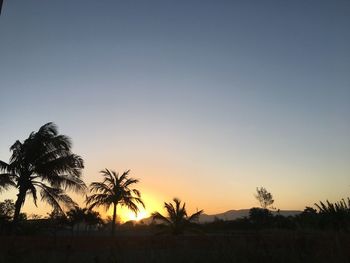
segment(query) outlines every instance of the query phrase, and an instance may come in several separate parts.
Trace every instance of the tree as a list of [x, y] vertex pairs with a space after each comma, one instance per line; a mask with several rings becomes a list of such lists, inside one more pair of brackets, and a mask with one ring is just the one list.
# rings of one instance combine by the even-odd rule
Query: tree
[[77, 226], [77, 232], [79, 233], [80, 228], [80, 224], [84, 222], [85, 218], [85, 213], [86, 215], [87, 208], [81, 208], [78, 206], [73, 207], [75, 208], [70, 209], [67, 213], [68, 221], [72, 228], [73, 233], [74, 231], [75, 226]]
[[259, 227], [267, 226], [270, 222], [273, 216], [272, 215], [271, 211], [265, 208], [260, 208], [254, 207], [249, 210], [249, 218], [250, 222]]
[[104, 223], [99, 213], [95, 211], [88, 209], [85, 215], [85, 221], [89, 228], [89, 229], [93, 226], [100, 226], [104, 224]]
[[299, 226], [306, 228], [314, 228], [319, 227], [320, 220], [319, 214], [318, 214], [316, 209], [312, 208], [313, 207], [306, 206], [302, 213], [299, 214], [295, 216], [296, 222]]
[[79, 233], [79, 225], [83, 223], [85, 224], [85, 228], [89, 228], [103, 223], [103, 221], [101, 218], [99, 213], [95, 211], [93, 211], [87, 208], [81, 208], [77, 206], [67, 212], [68, 221], [71, 226], [73, 231], [73, 229], [76, 224], [78, 233]]
[[175, 197], [173, 200], [175, 204], [169, 203], [164, 202], [164, 207], [167, 213], [167, 218], [158, 212], [154, 212], [152, 215], [153, 220], [160, 220], [163, 224], [159, 226], [164, 226], [166, 230], [169, 230], [172, 234], [176, 235], [183, 234], [185, 230], [194, 230], [195, 223], [198, 221], [199, 217], [203, 212], [203, 210], [198, 211], [190, 216], [187, 215], [186, 206], [185, 202], [181, 207], [181, 201]]
[[107, 211], [112, 205], [113, 209], [112, 228], [111, 232], [113, 236], [115, 232], [116, 219], [117, 215], [117, 205], [124, 206], [131, 210], [136, 214], [139, 212], [138, 204], [145, 206], [141, 198], [141, 194], [139, 190], [135, 189], [131, 189], [130, 186], [139, 182], [139, 180], [132, 178], [128, 177], [130, 170], [127, 171], [120, 175], [114, 171], [106, 169], [99, 172], [104, 178], [102, 182], [94, 182], [90, 184], [90, 189], [93, 194], [86, 199], [86, 203], [90, 209], [91, 209], [97, 206], [103, 206]]
[[274, 203], [273, 197], [271, 193], [270, 193], [263, 187], [257, 187], [256, 189], [257, 193], [255, 196], [255, 197], [259, 202], [262, 208], [265, 209], [266, 209]]
[[8, 233], [10, 226], [10, 221], [13, 215], [15, 208], [13, 201], [14, 200], [7, 199], [2, 202], [0, 202], [0, 234], [7, 233]]
[[69, 137], [58, 134], [57, 126], [51, 122], [44, 125], [36, 132], [32, 132], [27, 139], [22, 142], [17, 141], [9, 148], [12, 153], [9, 163], [0, 161], [0, 172], [4, 172], [0, 176], [3, 188], [14, 185], [18, 190], [17, 199], [15, 203], [15, 208], [13, 220], [15, 225], [19, 218], [20, 212], [28, 194], [32, 195], [35, 205], [37, 205], [37, 191], [40, 189], [41, 200], [47, 202], [53, 207], [62, 211], [62, 204], [69, 207], [76, 204], [66, 193], [66, 190], [72, 190], [79, 193], [85, 192], [86, 188], [84, 183], [81, 179], [81, 171], [83, 167], [83, 161], [81, 157], [71, 152], [72, 143]]
[[10, 220], [13, 216], [15, 210], [15, 206], [13, 202], [13, 200], [7, 199], [6, 199], [2, 202], [0, 202], [0, 217], [6, 220]]

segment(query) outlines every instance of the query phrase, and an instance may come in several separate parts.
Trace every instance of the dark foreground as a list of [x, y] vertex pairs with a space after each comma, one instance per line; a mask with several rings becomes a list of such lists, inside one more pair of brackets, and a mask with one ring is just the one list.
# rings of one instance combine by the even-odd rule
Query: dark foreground
[[71, 237], [34, 236], [30, 237], [0, 237], [0, 263], [7, 263], [76, 263], [80, 262], [87, 263], [152, 262], [237, 262], [241, 263], [250, 262], [313, 262], [324, 263], [337, 262], [341, 263], [350, 262], [350, 233], [325, 232], [269, 231], [264, 232], [239, 232], [228, 235], [210, 235], [174, 237], [170, 236], [144, 236], [104, 237], [91, 236]]

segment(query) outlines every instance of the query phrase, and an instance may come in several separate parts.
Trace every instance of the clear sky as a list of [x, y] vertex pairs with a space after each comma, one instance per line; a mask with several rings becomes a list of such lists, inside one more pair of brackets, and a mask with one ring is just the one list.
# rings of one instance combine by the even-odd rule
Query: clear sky
[[[247, 208], [258, 205], [253, 195], [257, 186], [265, 186], [275, 197], [275, 206], [281, 209], [301, 209], [318, 201], [328, 199], [335, 201], [350, 195], [350, 1], [297, 0], [289, 1], [224, 1], [190, 0], [182, 1], [52, 0], [5, 0], [0, 22], [0, 110], [1, 116], [0, 159], [7, 161], [10, 155], [9, 148], [16, 139], [22, 140], [46, 122], [53, 121], [59, 126], [60, 132], [71, 137], [74, 143], [74, 151], [85, 159], [84, 177], [87, 183], [99, 180], [98, 171], [107, 167], [119, 171], [131, 169], [131, 175], [142, 180], [138, 186], [145, 198], [150, 212], [161, 207], [163, 202], [176, 196], [187, 202], [190, 210], [204, 209], [206, 213], [216, 213], [232, 209]], [[35, 210], [29, 198], [24, 210], [38, 214], [46, 212], [47, 207], [42, 204]], [[0, 199], [15, 198], [15, 190], [2, 195]]]

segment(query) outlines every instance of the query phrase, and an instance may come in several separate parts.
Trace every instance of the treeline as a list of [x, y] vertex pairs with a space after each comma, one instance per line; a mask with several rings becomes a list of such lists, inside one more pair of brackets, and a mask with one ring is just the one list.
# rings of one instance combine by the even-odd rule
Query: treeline
[[335, 203], [332, 203], [328, 201], [315, 204], [315, 208], [311, 207], [307, 207], [299, 214], [292, 216], [282, 216], [277, 212], [273, 214], [271, 210], [264, 208], [251, 208], [249, 212], [249, 216], [232, 220], [225, 221], [227, 220], [216, 219], [212, 222], [205, 224], [205, 229], [210, 232], [223, 232], [233, 230], [249, 230], [272, 229], [284, 229], [295, 230], [299, 229], [318, 230], [325, 230], [346, 231], [350, 231], [350, 199], [344, 200]]
[[[203, 234], [207, 233], [226, 234], [238, 231], [263, 230], [274, 229], [297, 230], [326, 230], [346, 232], [350, 230], [350, 198], [334, 203], [328, 201], [315, 204], [315, 208], [311, 207], [307, 207], [299, 214], [292, 216], [283, 216], [278, 213], [265, 208], [251, 208], [249, 212], [249, 216], [232, 220], [224, 220], [215, 218], [213, 222], [198, 224], [198, 219], [202, 211], [199, 211], [192, 215], [187, 215], [185, 204], [181, 207], [179, 199], [174, 199], [174, 205], [170, 203], [166, 203], [168, 208], [166, 217], [157, 212], [152, 215], [154, 221], [147, 225], [140, 221], [129, 221], [123, 224], [118, 225], [119, 231], [140, 232], [150, 234], [161, 234], [163, 233], [176, 235], [188, 233]], [[28, 219], [26, 214], [22, 213], [18, 225], [18, 233], [28, 235], [47, 234], [54, 235], [58, 234], [69, 235], [99, 234], [108, 233], [112, 223], [112, 219], [103, 220], [98, 212], [85, 208], [75, 207], [64, 214], [55, 210], [43, 218], [32, 214]], [[8, 234], [11, 227], [13, 212], [14, 214], [14, 204], [12, 200], [6, 200], [0, 203], [0, 234]], [[176, 210], [177, 205], [180, 209]]]
[[[28, 216], [26, 213], [22, 213], [16, 225], [16, 233], [29, 235], [40, 234], [45, 234], [70, 233], [73, 235], [84, 233], [89, 233], [93, 231], [99, 230], [110, 223], [109, 220], [103, 220], [100, 214], [97, 212], [87, 208], [81, 208], [77, 206], [64, 213], [56, 209], [44, 217], [33, 214]], [[13, 227], [13, 215], [15, 210], [15, 206], [12, 200], [7, 199], [3, 202], [0, 202], [0, 234], [10, 234]]]

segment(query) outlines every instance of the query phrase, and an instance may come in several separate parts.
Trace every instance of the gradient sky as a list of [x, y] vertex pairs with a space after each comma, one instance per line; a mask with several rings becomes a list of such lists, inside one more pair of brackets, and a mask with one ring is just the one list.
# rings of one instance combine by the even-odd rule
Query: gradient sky
[[[106, 167], [120, 171], [131, 169], [131, 175], [142, 180], [138, 186], [144, 196], [150, 212], [161, 207], [163, 202], [176, 196], [187, 202], [190, 210], [203, 209], [209, 214], [258, 205], [253, 195], [257, 186], [265, 186], [275, 197], [275, 206], [281, 209], [301, 209], [318, 201], [328, 199], [334, 201], [350, 195], [350, 1], [297, 0], [291, 1], [205, 1], [185, 1], [49, 0], [5, 0], [0, 23], [0, 110], [1, 116], [0, 159], [7, 161], [10, 155], [9, 148], [16, 139], [22, 140], [46, 122], [53, 121], [59, 126], [61, 133], [71, 136], [74, 143], [74, 151], [85, 159], [84, 177], [87, 183], [99, 180], [98, 171]], [[50, 210], [42, 204], [36, 210], [29, 199], [23, 210], [39, 214]], [[0, 198], [15, 198], [16, 191], [9, 191]]]

